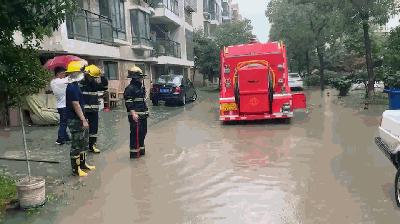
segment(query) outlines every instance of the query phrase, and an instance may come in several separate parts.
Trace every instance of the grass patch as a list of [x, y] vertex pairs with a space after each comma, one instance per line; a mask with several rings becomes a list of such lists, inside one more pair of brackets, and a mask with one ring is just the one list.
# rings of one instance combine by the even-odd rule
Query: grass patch
[[16, 198], [16, 192], [15, 181], [8, 177], [1, 174], [0, 175], [0, 216], [4, 215], [6, 205], [11, 201], [11, 200]]

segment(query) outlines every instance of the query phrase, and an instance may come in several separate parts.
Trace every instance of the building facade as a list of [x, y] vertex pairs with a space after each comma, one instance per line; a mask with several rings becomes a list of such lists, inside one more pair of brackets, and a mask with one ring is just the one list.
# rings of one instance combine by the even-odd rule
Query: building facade
[[197, 0], [78, 0], [79, 9], [75, 14], [67, 16], [66, 20], [53, 35], [43, 41], [41, 52], [43, 62], [57, 55], [64, 54], [71, 54], [79, 56], [85, 59], [91, 64], [95, 64], [102, 68], [109, 81], [109, 87], [121, 94], [129, 82], [126, 71], [135, 64], [141, 68], [147, 76], [145, 82], [148, 88], [153, 80], [164, 74], [181, 74], [189, 77], [194, 65], [193, 44], [193, 30], [192, 15], [197, 9]]

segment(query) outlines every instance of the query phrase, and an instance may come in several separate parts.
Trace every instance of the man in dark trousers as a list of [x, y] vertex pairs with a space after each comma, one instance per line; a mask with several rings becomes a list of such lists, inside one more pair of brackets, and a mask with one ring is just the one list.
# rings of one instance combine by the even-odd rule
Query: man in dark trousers
[[83, 170], [93, 170], [96, 168], [93, 166], [89, 166], [86, 162], [86, 152], [88, 147], [89, 135], [88, 129], [89, 127], [88, 121], [86, 119], [83, 112], [84, 100], [79, 86], [79, 82], [84, 78], [84, 64], [79, 61], [73, 61], [68, 64], [66, 73], [68, 77], [69, 81], [66, 90], [66, 114], [68, 121], [68, 127], [71, 133], [71, 149], [70, 154], [72, 170], [73, 175], [81, 176], [87, 176], [87, 173]]
[[131, 83], [125, 88], [124, 95], [125, 103], [127, 110], [128, 114], [128, 118], [130, 125], [130, 159], [138, 158], [142, 155], [145, 155], [145, 147], [144, 143], [145, 137], [147, 133], [147, 118], [149, 114], [145, 99], [146, 97], [146, 92], [145, 87], [143, 81], [144, 76], [145, 76], [140, 68], [134, 65], [132, 68], [128, 70], [128, 78], [131, 78]]
[[80, 83], [81, 90], [83, 95], [84, 101], [85, 102], [84, 107], [85, 116], [88, 120], [89, 124], [89, 151], [95, 153], [100, 153], [100, 150], [96, 146], [98, 129], [99, 111], [99, 91], [103, 91], [108, 89], [108, 80], [103, 76], [101, 76], [101, 71], [96, 65], [90, 65], [85, 68], [85, 77]]

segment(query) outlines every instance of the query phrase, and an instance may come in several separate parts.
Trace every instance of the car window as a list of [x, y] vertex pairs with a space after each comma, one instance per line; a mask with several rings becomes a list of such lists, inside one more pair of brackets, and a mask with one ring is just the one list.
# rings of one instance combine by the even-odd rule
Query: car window
[[182, 78], [184, 77], [177, 75], [163, 75], [161, 76], [157, 79], [157, 83], [162, 84], [168, 84], [181, 85], [182, 81]]

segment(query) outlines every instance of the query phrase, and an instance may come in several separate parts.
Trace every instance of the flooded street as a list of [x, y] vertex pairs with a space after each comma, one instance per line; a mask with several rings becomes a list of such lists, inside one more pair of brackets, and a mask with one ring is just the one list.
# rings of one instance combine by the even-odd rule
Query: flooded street
[[83, 185], [77, 190], [70, 192], [70, 202], [60, 206], [57, 212], [32, 218], [29, 223], [237, 223], [396, 223], [400, 218], [400, 212], [394, 202], [394, 181], [395, 169], [374, 144], [373, 139], [376, 135], [383, 107], [371, 106], [370, 110], [365, 111], [350, 99], [338, 100], [336, 96], [316, 91], [307, 91], [309, 111], [296, 113], [291, 125], [280, 122], [252, 122], [223, 125], [218, 121], [217, 93], [203, 93], [205, 99], [178, 109], [174, 116], [151, 123], [146, 141], [147, 155], [139, 160], [130, 160], [128, 152], [128, 125], [123, 122], [114, 130], [124, 136], [118, 136], [116, 146], [93, 159], [98, 169], [85, 178], [72, 180], [73, 184]]

